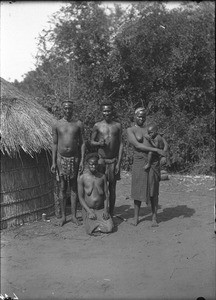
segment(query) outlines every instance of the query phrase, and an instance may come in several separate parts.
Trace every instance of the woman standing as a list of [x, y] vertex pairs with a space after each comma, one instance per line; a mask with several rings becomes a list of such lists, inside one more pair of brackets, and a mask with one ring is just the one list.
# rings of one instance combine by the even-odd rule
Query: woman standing
[[[137, 226], [139, 219], [139, 213], [141, 202], [151, 203], [152, 215], [152, 226], [157, 226], [157, 218], [158, 198], [159, 192], [160, 170], [160, 155], [165, 156], [165, 152], [160, 149], [152, 147], [151, 145], [145, 137], [147, 134], [147, 129], [144, 125], [146, 119], [145, 108], [138, 108], [135, 112], [134, 122], [133, 126], [127, 129], [127, 135], [129, 143], [134, 146], [134, 155], [133, 160], [132, 175], [131, 196], [134, 201], [134, 221], [133, 225]], [[153, 157], [150, 169], [146, 170], [144, 168], [147, 163], [149, 150], [159, 155], [152, 155]]]

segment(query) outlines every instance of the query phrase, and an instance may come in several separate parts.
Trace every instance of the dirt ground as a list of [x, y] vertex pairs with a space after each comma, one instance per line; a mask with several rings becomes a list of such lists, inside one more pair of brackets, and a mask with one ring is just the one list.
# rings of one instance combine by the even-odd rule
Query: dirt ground
[[[206, 300], [215, 299], [215, 250], [214, 215], [215, 183], [213, 177], [171, 175], [169, 180], [161, 182], [160, 189], [159, 227], [155, 228], [151, 227], [150, 208], [143, 204], [141, 210], [141, 221], [137, 227], [129, 225], [133, 215], [133, 203], [130, 198], [130, 174], [122, 172], [122, 180], [117, 183], [116, 217], [114, 219], [116, 225], [114, 233], [93, 237], [87, 236], [83, 226], [77, 227], [69, 222], [61, 228], [56, 226], [57, 218], [51, 217], [49, 222], [41, 221], [24, 225], [14, 229], [9, 229], [1, 231], [1, 293], [20, 299], [144, 299], [196, 299], [203, 296]], [[80, 210], [77, 215], [81, 217]], [[68, 215], [68, 220], [72, 217]]]

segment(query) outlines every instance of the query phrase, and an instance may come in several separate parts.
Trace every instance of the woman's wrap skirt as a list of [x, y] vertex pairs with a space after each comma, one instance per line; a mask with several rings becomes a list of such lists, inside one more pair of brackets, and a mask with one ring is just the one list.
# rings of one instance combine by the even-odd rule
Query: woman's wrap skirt
[[144, 168], [148, 161], [148, 154], [144, 152], [139, 152], [134, 150], [132, 173], [131, 195], [132, 199], [144, 202], [148, 205], [150, 202], [150, 197], [153, 197], [158, 204], [159, 187], [160, 177], [160, 160], [158, 155], [153, 155], [151, 166], [147, 171]]

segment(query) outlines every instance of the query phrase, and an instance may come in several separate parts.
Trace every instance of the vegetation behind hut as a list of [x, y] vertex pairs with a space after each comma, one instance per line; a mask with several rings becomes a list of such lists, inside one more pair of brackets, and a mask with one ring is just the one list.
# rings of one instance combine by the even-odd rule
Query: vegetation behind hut
[[[213, 1], [193, 2], [183, 2], [179, 8], [170, 11], [166, 9], [163, 2], [129, 2], [130, 6], [124, 11], [117, 3], [108, 16], [100, 2], [73, 1], [69, 3], [56, 14], [51, 22], [53, 27], [40, 35], [36, 70], [29, 72], [21, 83], [15, 82], [22, 90], [37, 96], [44, 107], [57, 116], [61, 115], [59, 108], [62, 100], [71, 96], [76, 103], [75, 114], [85, 122], [86, 136], [89, 137], [92, 126], [100, 117], [100, 103], [105, 99], [109, 98], [114, 104], [118, 112], [118, 117], [125, 130], [131, 123], [131, 118], [135, 108], [141, 105], [145, 106], [148, 112], [148, 120], [153, 118], [158, 124], [162, 132], [170, 144], [171, 158], [171, 171], [209, 174], [215, 171], [215, 24], [215, 5]], [[130, 170], [132, 149], [128, 144], [124, 134], [124, 146], [123, 168]]]

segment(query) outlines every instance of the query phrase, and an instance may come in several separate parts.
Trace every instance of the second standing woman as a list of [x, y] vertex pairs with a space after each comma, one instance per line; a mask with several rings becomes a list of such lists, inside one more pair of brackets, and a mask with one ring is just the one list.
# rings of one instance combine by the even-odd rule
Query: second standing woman
[[[146, 118], [145, 109], [143, 108], [138, 108], [135, 112], [134, 121], [134, 125], [127, 129], [127, 135], [129, 143], [134, 146], [134, 152], [132, 172], [131, 196], [134, 201], [134, 220], [133, 225], [137, 226], [139, 219], [139, 213], [141, 202], [145, 201], [147, 205], [150, 201], [152, 212], [152, 226], [157, 226], [157, 218], [158, 198], [159, 192], [160, 170], [160, 155], [165, 157], [166, 153], [162, 150], [157, 148], [152, 147], [148, 141], [145, 137], [147, 134], [147, 129], [145, 125]], [[157, 154], [152, 156], [153, 157], [150, 169], [146, 170], [145, 171], [145, 167], [148, 161], [148, 152], [150, 151]]]

